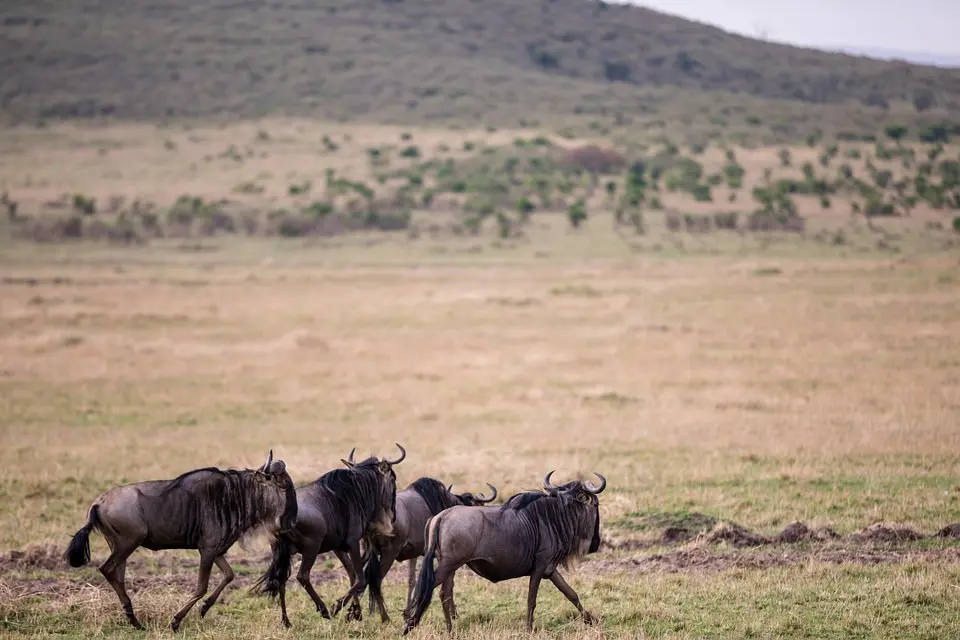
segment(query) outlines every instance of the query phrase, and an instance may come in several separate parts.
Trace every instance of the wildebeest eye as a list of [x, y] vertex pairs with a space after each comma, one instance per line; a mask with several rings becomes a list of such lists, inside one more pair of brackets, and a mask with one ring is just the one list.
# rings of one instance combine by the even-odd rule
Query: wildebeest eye
[[590, 500], [590, 496], [584, 492], [577, 492], [576, 499], [579, 501], [583, 503], [588, 503]]

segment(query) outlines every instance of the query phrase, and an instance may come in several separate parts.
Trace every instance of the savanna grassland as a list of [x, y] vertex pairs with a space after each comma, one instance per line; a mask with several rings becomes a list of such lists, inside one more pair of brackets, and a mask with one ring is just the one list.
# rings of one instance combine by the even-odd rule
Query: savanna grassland
[[[874, 61], [759, 42], [647, 10], [573, 0], [454, 2], [137, 2], [107, 15], [100, 2], [5, 2], [0, 15], [0, 187], [0, 633], [8, 637], [137, 637], [96, 567], [108, 554], [101, 536], [93, 534], [91, 566], [70, 570], [60, 556], [98, 493], [121, 483], [172, 477], [199, 466], [257, 467], [271, 447], [301, 484], [340, 464], [349, 451], [391, 456], [398, 441], [410, 454], [397, 469], [400, 489], [424, 474], [473, 492], [493, 482], [502, 496], [539, 486], [549, 469], [559, 480], [600, 471], [610, 482], [601, 499], [603, 546], [566, 577], [602, 625], [586, 628], [551, 584], [540, 587], [536, 638], [947, 638], [960, 636], [960, 343], [960, 132], [958, 71]], [[294, 580], [287, 591], [293, 629], [282, 629], [276, 605], [247, 591], [268, 563], [266, 540], [253, 540], [227, 554], [238, 577], [204, 620], [194, 610], [179, 632], [187, 638], [397, 637], [406, 567], [387, 577], [391, 624], [321, 620]], [[195, 584], [197, 553], [139, 551], [130, 561], [126, 584], [149, 637], [170, 636], [169, 621]], [[526, 581], [489, 585], [466, 570], [457, 576], [459, 638], [523, 637]], [[347, 591], [346, 575], [332, 555], [315, 566], [313, 580], [328, 605]], [[446, 637], [437, 602], [413, 637]]]
[[[526, 131], [442, 130], [277, 120], [235, 124], [61, 126], [9, 132], [0, 173], [15, 214], [5, 221], [0, 302], [2, 386], [0, 623], [8, 636], [131, 636], [114, 594], [95, 569], [108, 550], [95, 535], [92, 567], [70, 571], [59, 556], [96, 494], [121, 482], [168, 477], [198, 466], [257, 466], [271, 446], [301, 484], [336, 466], [350, 449], [387, 455], [399, 441], [411, 454], [397, 469], [401, 487], [426, 473], [472, 491], [491, 481], [505, 494], [538, 486], [548, 469], [565, 478], [598, 470], [611, 481], [601, 499], [605, 545], [569, 577], [603, 627], [585, 628], [555, 589], [542, 587], [537, 634], [552, 637], [950, 637], [960, 631], [956, 596], [958, 549], [946, 525], [960, 520], [958, 461], [960, 286], [947, 159], [957, 155], [951, 144], [848, 144], [781, 148], [672, 149], [662, 141], [617, 151], [611, 142]], [[265, 541], [229, 553], [239, 577], [207, 618], [187, 617], [184, 636], [391, 637], [399, 633], [403, 567], [387, 579], [392, 624], [322, 621], [297, 585], [289, 593], [293, 630], [282, 630], [274, 605], [245, 591], [267, 562]], [[161, 635], [195, 580], [195, 553], [137, 551], [129, 565], [128, 586], [150, 636]], [[466, 573], [457, 582], [460, 633], [468, 637], [520, 636], [526, 583], [487, 584]], [[348, 588], [343, 571], [332, 556], [313, 571], [322, 596], [331, 601]], [[593, 143], [588, 158], [630, 157], [631, 166], [577, 171], [567, 165]], [[841, 159], [875, 188], [879, 203], [841, 185]], [[725, 176], [711, 203], [689, 192], [718, 173]], [[906, 182], [903, 197], [870, 178], [883, 170]], [[418, 635], [441, 635], [440, 609], [428, 614]], [[714, 225], [717, 215], [742, 207], [735, 229]], [[829, 176], [831, 208], [809, 192]], [[373, 197], [351, 195], [357, 184], [378, 185]], [[647, 166], [638, 184], [636, 158]], [[114, 233], [88, 233], [98, 223]]]

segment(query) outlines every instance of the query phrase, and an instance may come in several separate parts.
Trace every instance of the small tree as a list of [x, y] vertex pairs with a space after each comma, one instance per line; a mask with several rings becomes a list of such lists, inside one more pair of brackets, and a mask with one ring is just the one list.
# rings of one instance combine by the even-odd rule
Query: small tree
[[887, 137], [899, 143], [905, 136], [907, 132], [907, 128], [905, 126], [897, 124], [890, 124], [885, 129], [885, 133]]
[[789, 149], [785, 148], [781, 148], [778, 153], [782, 168], [791, 166], [792, 159], [792, 155]]
[[568, 209], [568, 218], [571, 225], [574, 229], [578, 229], [588, 216], [584, 199], [579, 197], [575, 202], [570, 205]]

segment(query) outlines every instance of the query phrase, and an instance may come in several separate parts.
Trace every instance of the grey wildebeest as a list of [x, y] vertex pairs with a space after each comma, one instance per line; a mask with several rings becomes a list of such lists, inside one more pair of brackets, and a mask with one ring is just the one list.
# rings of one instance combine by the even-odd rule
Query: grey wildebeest
[[435, 585], [441, 584], [441, 599], [448, 633], [452, 631], [453, 592], [453, 575], [464, 564], [477, 574], [493, 583], [528, 576], [527, 630], [532, 631], [539, 585], [543, 578], [548, 578], [577, 609], [586, 623], [593, 624], [594, 618], [581, 605], [578, 595], [559, 573], [558, 568], [586, 554], [597, 552], [600, 543], [598, 494], [606, 488], [606, 478], [596, 473], [601, 480], [599, 487], [578, 481], [571, 481], [555, 487], [551, 482], [552, 470], [544, 479], [544, 492], [523, 492], [510, 497], [501, 507], [452, 507], [431, 518], [427, 526], [426, 551], [411, 604], [405, 610], [404, 635], [417, 626], [430, 603]]
[[381, 590], [381, 582], [396, 561], [408, 561], [408, 582], [407, 607], [411, 598], [415, 583], [417, 559], [424, 554], [426, 524], [429, 519], [448, 508], [459, 505], [468, 506], [479, 506], [492, 502], [498, 495], [496, 487], [487, 482], [493, 496], [475, 495], [469, 492], [454, 495], [451, 485], [446, 487], [438, 480], [422, 476], [396, 495], [396, 515], [392, 536], [376, 536], [371, 542], [372, 549], [365, 570], [366, 581], [370, 591], [369, 609], [372, 614], [376, 605], [384, 622], [389, 621]]
[[71, 567], [80, 567], [90, 561], [89, 535], [94, 528], [103, 535], [112, 552], [99, 569], [118, 595], [128, 621], [137, 629], [143, 629], [133, 610], [132, 602], [125, 590], [125, 570], [128, 557], [140, 546], [150, 550], [195, 549], [201, 554], [197, 587], [189, 600], [174, 616], [171, 626], [175, 632], [189, 611], [207, 593], [212, 568], [215, 563], [223, 575], [222, 580], [201, 608], [201, 618], [207, 613], [235, 576], [224, 555], [240, 538], [260, 530], [274, 535], [294, 527], [297, 519], [297, 503], [294, 484], [282, 460], [274, 460], [272, 449], [264, 465], [255, 470], [204, 468], [184, 473], [172, 480], [145, 481], [113, 488], [100, 495], [89, 509], [87, 522], [73, 537], [64, 555]]
[[402, 455], [395, 460], [371, 457], [358, 462], [352, 462], [353, 450], [347, 460], [340, 459], [348, 468], [328, 471], [311, 484], [297, 488], [298, 518], [294, 529], [276, 537], [273, 542], [273, 557], [269, 567], [253, 586], [253, 591], [279, 598], [282, 624], [291, 626], [286, 610], [285, 590], [291, 571], [292, 554], [301, 553], [301, 562], [297, 578], [325, 619], [332, 616], [310, 582], [310, 573], [318, 554], [333, 551], [341, 562], [350, 579], [351, 586], [347, 593], [335, 603], [332, 613], [334, 617], [348, 601], [353, 600], [347, 617], [362, 618], [358, 596], [366, 586], [360, 544], [365, 541], [369, 550], [371, 538], [376, 535], [391, 535], [395, 516], [396, 476], [392, 468], [406, 458], [406, 451], [397, 443]]

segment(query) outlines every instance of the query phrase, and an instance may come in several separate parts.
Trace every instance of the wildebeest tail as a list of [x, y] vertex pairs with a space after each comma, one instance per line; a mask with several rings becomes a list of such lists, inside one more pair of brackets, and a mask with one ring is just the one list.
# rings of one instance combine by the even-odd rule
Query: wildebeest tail
[[365, 576], [365, 580], [369, 589], [369, 612], [373, 614], [375, 602], [383, 602], [381, 575], [381, 558], [379, 552], [371, 549], [369, 559], [364, 570]]
[[428, 521], [427, 529], [428, 534], [425, 552], [421, 568], [409, 606], [404, 612], [406, 620], [406, 629], [410, 629], [417, 625], [431, 602], [433, 593], [436, 583], [434, 561], [439, 543], [439, 530], [440, 520], [437, 516]]
[[89, 537], [91, 532], [97, 524], [98, 514], [98, 505], [94, 504], [89, 510], [87, 523], [75, 533], [63, 556], [71, 567], [82, 567], [90, 561], [90, 550]]
[[251, 587], [251, 593], [266, 595], [272, 599], [279, 595], [281, 584], [285, 584], [289, 578], [291, 573], [292, 545], [289, 539], [281, 534], [272, 543], [273, 553], [271, 563], [265, 572]]

